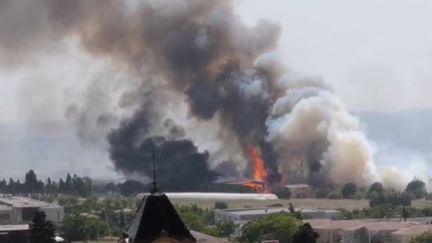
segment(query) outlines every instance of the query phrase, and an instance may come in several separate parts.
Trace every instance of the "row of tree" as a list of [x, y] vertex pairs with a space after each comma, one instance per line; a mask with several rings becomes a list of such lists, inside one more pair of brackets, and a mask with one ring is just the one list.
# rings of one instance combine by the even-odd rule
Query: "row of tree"
[[370, 185], [369, 188], [359, 187], [354, 183], [345, 183], [342, 187], [338, 188], [319, 188], [315, 190], [315, 196], [319, 198], [326, 197], [332, 199], [346, 198], [351, 199], [357, 199], [366, 198], [371, 200], [371, 206], [383, 204], [406, 205], [410, 205], [412, 199], [416, 199], [423, 198], [426, 196], [428, 196], [425, 183], [422, 180], [415, 179], [408, 183], [404, 191], [400, 192], [390, 188], [384, 188], [380, 182], [376, 182]]
[[30, 170], [25, 174], [25, 178], [22, 183], [19, 179], [15, 181], [12, 177], [8, 181], [4, 179], [0, 181], [0, 192], [10, 194], [57, 194], [59, 193], [64, 194], [75, 195], [83, 197], [89, 197], [92, 193], [92, 180], [88, 177], [80, 177], [76, 175], [71, 176], [68, 172], [65, 179], [62, 178], [57, 181], [53, 180], [48, 177], [45, 182], [39, 179], [34, 171]]

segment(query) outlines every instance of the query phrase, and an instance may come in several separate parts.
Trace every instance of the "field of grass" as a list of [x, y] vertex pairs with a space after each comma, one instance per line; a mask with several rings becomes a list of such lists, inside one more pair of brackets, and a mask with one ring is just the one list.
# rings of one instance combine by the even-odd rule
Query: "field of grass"
[[216, 201], [223, 201], [227, 203], [229, 208], [242, 208], [255, 207], [278, 206], [288, 207], [290, 202], [297, 208], [304, 208], [308, 209], [310, 208], [333, 209], [344, 208], [350, 210], [363, 208], [369, 206], [368, 200], [360, 200], [340, 199], [336, 200], [324, 199], [318, 199], [308, 198], [306, 199], [293, 199], [285, 200], [287, 199], [269, 200], [204, 200], [178, 199], [172, 199], [172, 204], [183, 205], [187, 205], [196, 204], [201, 207], [208, 208], [213, 208]]
[[[355, 209], [359, 209], [369, 207], [369, 201], [366, 199], [357, 200], [347, 199], [323, 199], [308, 198], [304, 199], [293, 199], [263, 200], [207, 200], [177, 199], [172, 199], [172, 204], [183, 205], [187, 205], [196, 204], [201, 207], [208, 208], [213, 208], [216, 201], [223, 201], [227, 203], [229, 208], [237, 208], [260, 207], [272, 206], [281, 205], [284, 207], [288, 207], [290, 202], [297, 208], [301, 208], [310, 209], [314, 208], [327, 209], [336, 209], [343, 208], [351, 211]], [[419, 208], [432, 207], [432, 201], [428, 200], [421, 199], [419, 200], [413, 200], [412, 206]]]
[[412, 206], [418, 208], [432, 207], [432, 200], [418, 199], [419, 200], [415, 200], [412, 202]]

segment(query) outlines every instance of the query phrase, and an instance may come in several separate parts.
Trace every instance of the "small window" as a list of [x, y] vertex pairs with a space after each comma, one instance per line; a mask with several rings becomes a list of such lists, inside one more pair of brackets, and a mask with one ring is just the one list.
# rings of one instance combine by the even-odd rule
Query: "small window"
[[25, 221], [32, 221], [33, 218], [35, 214], [39, 209], [40, 208], [22, 208], [22, 220]]
[[1, 221], [10, 220], [10, 215], [6, 213], [1, 213], [0, 215], [0, 219]]

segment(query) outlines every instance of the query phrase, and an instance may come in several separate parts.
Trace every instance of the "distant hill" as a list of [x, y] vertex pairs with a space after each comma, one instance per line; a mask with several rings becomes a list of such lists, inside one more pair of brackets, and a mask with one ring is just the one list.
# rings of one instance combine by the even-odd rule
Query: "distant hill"
[[11, 177], [20, 178], [24, 173], [30, 169], [34, 169], [42, 178], [49, 176], [56, 179], [64, 177], [67, 172], [76, 173], [82, 176], [86, 176], [110, 178], [117, 174], [109, 167], [112, 167], [106, 148], [99, 144], [82, 144], [74, 132], [66, 123], [58, 122], [53, 122], [41, 124], [32, 124], [18, 122], [14, 123], [6, 123], [0, 124], [0, 163], [8, 168], [0, 171], [0, 179]]

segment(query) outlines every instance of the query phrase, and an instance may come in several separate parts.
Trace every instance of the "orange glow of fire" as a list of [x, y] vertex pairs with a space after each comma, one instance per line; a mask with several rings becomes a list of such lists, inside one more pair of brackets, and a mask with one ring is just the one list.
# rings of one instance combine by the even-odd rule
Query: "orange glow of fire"
[[251, 146], [249, 150], [249, 156], [253, 165], [253, 181], [248, 182], [243, 184], [245, 186], [258, 192], [268, 191], [267, 190], [266, 184], [265, 180], [267, 179], [267, 173], [264, 160], [261, 158], [261, 154], [260, 149], [256, 146]]
[[245, 183], [242, 185], [253, 190], [257, 192], [261, 192], [265, 191], [265, 185], [260, 183], [254, 182], [250, 181], [252, 182], [250, 182]]
[[261, 157], [261, 153], [258, 147], [256, 146], [251, 146], [250, 150], [249, 151], [249, 155], [253, 163], [254, 176], [254, 180], [262, 181], [266, 180], [267, 176], [267, 172], [265, 167], [265, 163], [263, 159]]

